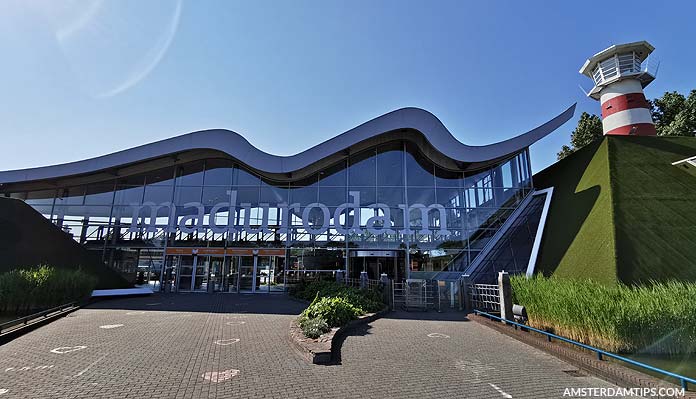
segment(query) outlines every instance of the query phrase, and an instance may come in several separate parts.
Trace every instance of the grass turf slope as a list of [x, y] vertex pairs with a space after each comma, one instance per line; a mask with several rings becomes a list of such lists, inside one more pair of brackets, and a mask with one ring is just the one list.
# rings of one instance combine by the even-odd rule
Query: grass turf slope
[[536, 270], [542, 272], [546, 275], [554, 274], [561, 277], [588, 278], [603, 282], [616, 281], [616, 248], [614, 234], [608, 161], [608, 144], [604, 140], [585, 147], [534, 176], [534, 184], [539, 189], [553, 186], [554, 190], [537, 263]]
[[617, 263], [619, 280], [626, 282], [645, 282], [651, 280], [667, 280], [673, 278], [696, 281], [696, 177], [670, 163], [696, 154], [696, 138], [682, 137], [612, 137], [609, 141], [609, 151], [612, 179], [617, 249]]
[[696, 178], [670, 163], [696, 154], [696, 138], [678, 137], [606, 137], [600, 141], [584, 148], [535, 175], [534, 180], [536, 188], [554, 187], [554, 193], [536, 269], [547, 275], [553, 274], [559, 277], [587, 278], [606, 283], [622, 282], [632, 284], [654, 280], [662, 281], [673, 279], [696, 281]]
[[0, 272], [8, 271], [16, 267], [33, 266], [40, 264], [46, 264], [59, 268], [69, 268], [73, 269], [79, 267], [98, 278], [97, 288], [125, 288], [131, 286], [117, 272], [105, 266], [101, 261], [100, 256], [86, 249], [28, 205], [22, 201], [8, 198], [0, 198]]

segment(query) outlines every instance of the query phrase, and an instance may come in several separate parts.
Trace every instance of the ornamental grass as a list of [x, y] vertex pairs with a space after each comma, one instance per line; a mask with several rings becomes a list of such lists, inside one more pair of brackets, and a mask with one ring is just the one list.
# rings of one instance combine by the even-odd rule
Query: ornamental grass
[[0, 313], [19, 315], [50, 308], [88, 297], [97, 283], [97, 278], [79, 269], [68, 269], [56, 268], [45, 265], [35, 267], [16, 269], [0, 274]]
[[530, 326], [550, 332], [609, 351], [623, 353], [648, 353], [671, 354], [696, 352], [696, 283], [675, 281], [662, 283], [655, 282], [641, 286], [605, 285], [589, 280], [579, 280], [555, 278], [514, 276], [511, 280], [514, 302], [526, 307]]

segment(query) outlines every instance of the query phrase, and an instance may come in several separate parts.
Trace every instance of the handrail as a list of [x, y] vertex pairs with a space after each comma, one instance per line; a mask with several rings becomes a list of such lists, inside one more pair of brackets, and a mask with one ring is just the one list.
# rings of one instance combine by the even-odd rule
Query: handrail
[[28, 325], [28, 322], [41, 317], [46, 317], [50, 314], [55, 312], [59, 312], [69, 308], [75, 307], [78, 302], [74, 301], [69, 303], [39, 312], [26, 316], [16, 319], [5, 322], [0, 324], [0, 333], [8, 326], [12, 327], [21, 324]]
[[548, 337], [549, 341], [553, 338], [572, 344], [597, 353], [597, 358], [601, 361], [603, 356], [618, 360], [661, 374], [674, 378], [680, 381], [681, 387], [686, 391], [688, 391], [688, 383], [696, 384], [696, 379], [681, 375], [665, 370], [640, 362], [609, 352], [563, 337], [525, 325], [513, 321], [502, 319], [501, 317], [477, 310], [474, 310], [474, 313], [502, 321], [506, 323], [537, 332]]
[[462, 273], [472, 276], [481, 264], [484, 258], [488, 255], [495, 245], [510, 228], [526, 207], [531, 203], [535, 190], [531, 189], [518, 205], [484, 246], [479, 253], [466, 268]]

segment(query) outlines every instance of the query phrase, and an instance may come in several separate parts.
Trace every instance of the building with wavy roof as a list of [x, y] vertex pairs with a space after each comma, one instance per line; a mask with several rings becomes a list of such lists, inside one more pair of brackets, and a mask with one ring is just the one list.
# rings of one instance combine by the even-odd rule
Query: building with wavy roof
[[503, 142], [482, 146], [468, 146], [458, 141], [433, 114], [418, 108], [399, 109], [374, 119], [294, 156], [275, 156], [257, 149], [237, 133], [226, 130], [200, 131], [95, 158], [60, 165], [0, 172], [0, 196], [20, 199], [87, 248], [100, 255], [106, 264], [136, 282], [138, 275], [161, 290], [224, 292], [282, 292], [303, 277], [342, 270], [351, 278], [364, 272], [374, 280], [385, 274], [391, 278], [455, 279], [465, 273], [487, 279], [502, 269], [523, 272], [533, 265], [550, 191], [535, 192], [528, 147], [572, 118], [574, 105], [545, 124]]

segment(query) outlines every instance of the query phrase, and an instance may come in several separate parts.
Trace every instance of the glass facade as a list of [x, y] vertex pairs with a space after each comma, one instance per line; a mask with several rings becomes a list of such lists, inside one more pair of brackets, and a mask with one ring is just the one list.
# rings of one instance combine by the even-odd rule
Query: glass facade
[[[527, 149], [490, 168], [471, 172], [442, 167], [425, 156], [416, 145], [408, 141], [392, 141], [346, 156], [343, 160], [298, 178], [274, 178], [254, 172], [228, 158], [213, 158], [180, 164], [131, 176], [119, 177], [93, 184], [39, 191], [2, 193], [25, 201], [88, 248], [100, 251], [110, 266], [128, 273], [148, 267], [178, 273], [180, 286], [190, 285], [204, 263], [207, 286], [230, 287], [230, 283], [213, 272], [220, 268], [242, 275], [243, 260], [214, 262], [211, 256], [195, 265], [185, 256], [172, 260], [165, 259], [164, 251], [173, 248], [284, 249], [284, 261], [264, 260], [254, 266], [255, 273], [266, 269], [266, 284], [271, 291], [273, 273], [303, 270], [319, 272], [345, 268], [352, 277], [364, 270], [372, 274], [384, 273], [401, 278], [444, 269], [453, 258], [472, 260], [532, 188], [529, 158]], [[352, 260], [371, 250], [390, 251], [388, 255], [369, 260]]]

